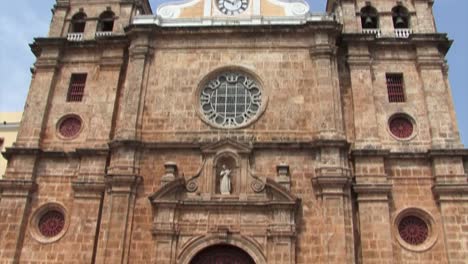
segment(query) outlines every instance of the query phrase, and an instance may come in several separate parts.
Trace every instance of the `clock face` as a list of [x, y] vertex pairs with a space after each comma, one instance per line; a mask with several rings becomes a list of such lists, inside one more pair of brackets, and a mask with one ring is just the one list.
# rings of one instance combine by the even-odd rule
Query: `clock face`
[[215, 0], [217, 1], [218, 9], [223, 13], [227, 15], [237, 15], [243, 12], [248, 8], [249, 0]]

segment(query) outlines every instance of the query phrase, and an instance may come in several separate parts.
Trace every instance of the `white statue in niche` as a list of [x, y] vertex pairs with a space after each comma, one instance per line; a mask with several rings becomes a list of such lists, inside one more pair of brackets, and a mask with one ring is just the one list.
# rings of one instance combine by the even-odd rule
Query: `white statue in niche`
[[220, 173], [221, 180], [220, 181], [220, 191], [222, 195], [227, 195], [231, 194], [231, 180], [230, 178], [231, 170], [226, 167], [227, 166], [223, 164], [222, 167], [222, 169]]

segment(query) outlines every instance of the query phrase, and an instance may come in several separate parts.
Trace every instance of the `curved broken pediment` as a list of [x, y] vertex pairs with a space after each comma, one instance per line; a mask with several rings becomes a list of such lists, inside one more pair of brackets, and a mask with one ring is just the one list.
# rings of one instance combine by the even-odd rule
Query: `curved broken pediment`
[[238, 17], [257, 17], [261, 16], [266, 17], [301, 17], [307, 15], [310, 9], [308, 3], [303, 0], [249, 0], [245, 2], [245, 11], [240, 14], [227, 15], [218, 8], [219, 3], [214, 0], [186, 0], [184, 1], [174, 1], [161, 4], [157, 9], [156, 14], [163, 19], [192, 19], [214, 17], [225, 17], [230, 19]]

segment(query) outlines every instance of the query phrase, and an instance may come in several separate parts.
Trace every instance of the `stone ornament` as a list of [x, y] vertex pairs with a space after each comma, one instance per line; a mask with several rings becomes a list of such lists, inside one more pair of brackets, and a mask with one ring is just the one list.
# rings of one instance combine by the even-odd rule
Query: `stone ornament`
[[270, 0], [268, 1], [276, 5], [282, 6], [284, 9], [286, 16], [301, 16], [305, 15], [309, 12], [310, 8], [307, 2], [302, 0]]
[[227, 166], [223, 164], [222, 167], [222, 169], [220, 173], [221, 180], [220, 181], [220, 191], [222, 195], [230, 195], [232, 189], [230, 176], [231, 172], [231, 170], [226, 167]]
[[262, 104], [262, 93], [259, 85], [257, 81], [245, 74], [238, 72], [225, 72], [210, 80], [202, 87], [200, 98], [200, 105], [201, 111], [206, 120], [213, 125], [220, 128], [237, 128], [245, 126], [249, 124], [257, 117], [261, 110]]
[[159, 6], [156, 12], [156, 15], [161, 17], [164, 18], [169, 19], [178, 18], [180, 15], [182, 9], [193, 6], [201, 1], [202, 0], [185, 0], [183, 1], [176, 1], [164, 3]]

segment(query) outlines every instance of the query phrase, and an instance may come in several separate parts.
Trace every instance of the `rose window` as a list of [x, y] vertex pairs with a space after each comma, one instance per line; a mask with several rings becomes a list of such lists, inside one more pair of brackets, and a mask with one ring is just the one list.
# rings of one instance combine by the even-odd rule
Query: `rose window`
[[244, 126], [248, 124], [259, 114], [262, 103], [262, 96], [260, 87], [256, 81], [250, 77], [244, 74], [235, 72], [226, 72], [207, 82], [202, 88], [200, 99], [201, 111], [206, 119], [211, 123], [222, 128], [232, 128]]
[[405, 138], [409, 138], [413, 133], [414, 129], [413, 124], [408, 118], [402, 116], [398, 116], [396, 117], [391, 119], [389, 126], [391, 133], [396, 137], [404, 139]]
[[82, 124], [81, 125], [81, 120], [77, 117], [71, 116], [73, 117], [68, 117], [61, 122], [59, 126], [59, 133], [64, 137], [68, 138], [75, 137], [80, 132]]
[[41, 234], [46, 237], [54, 237], [58, 235], [64, 229], [65, 223], [65, 218], [64, 216], [61, 212], [54, 210], [46, 212], [39, 220], [38, 227], [38, 228]]
[[398, 230], [401, 238], [406, 242], [411, 245], [419, 245], [425, 242], [429, 235], [429, 230], [428, 226], [425, 221], [418, 217], [414, 216], [406, 216], [399, 222], [398, 226]]

